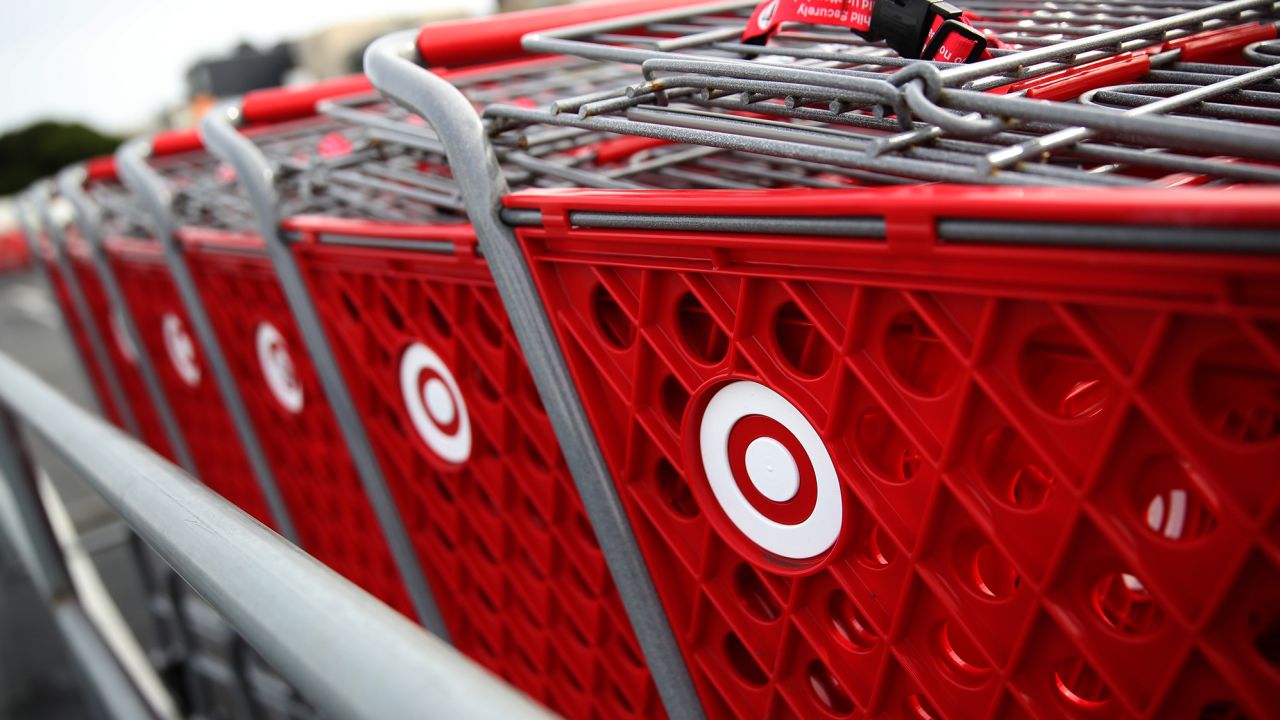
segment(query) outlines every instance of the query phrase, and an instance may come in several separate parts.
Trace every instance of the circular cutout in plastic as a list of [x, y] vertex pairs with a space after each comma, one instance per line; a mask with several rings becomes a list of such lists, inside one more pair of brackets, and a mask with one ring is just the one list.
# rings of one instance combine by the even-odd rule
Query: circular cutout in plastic
[[200, 384], [201, 372], [197, 359], [195, 342], [187, 331], [183, 322], [174, 312], [163, 314], [162, 321], [162, 331], [165, 347], [172, 365], [181, 380], [188, 386], [195, 387]]
[[128, 364], [132, 365], [136, 364], [138, 358], [137, 353], [137, 349], [129, 335], [125, 330], [123, 320], [119, 311], [111, 312], [110, 319], [110, 323], [114, 339], [117, 345], [119, 351]]
[[1243, 342], [1221, 345], [1201, 355], [1192, 372], [1190, 394], [1197, 415], [1208, 428], [1226, 440], [1247, 445], [1266, 443], [1280, 438], [1280, 375], [1254, 347]]
[[304, 406], [304, 395], [302, 386], [298, 380], [294, 363], [284, 338], [277, 328], [269, 322], [261, 322], [256, 331], [256, 346], [260, 367], [269, 390], [281, 406], [290, 413], [298, 414]]
[[815, 699], [826, 710], [837, 715], [847, 715], [853, 712], [854, 708], [853, 702], [833, 672], [821, 660], [814, 660], [809, 665], [807, 669], [808, 680]]
[[976, 531], [970, 531], [959, 538], [955, 546], [957, 567], [962, 579], [967, 581], [967, 586], [983, 599], [991, 601], [1002, 601], [1014, 595], [1021, 587], [1021, 578], [1010, 562], [990, 543]]
[[416, 431], [429, 448], [440, 458], [450, 463], [461, 464], [469, 459], [472, 447], [471, 425], [466, 403], [452, 372], [434, 350], [422, 343], [415, 343], [407, 348], [401, 357], [400, 368], [400, 384], [403, 401]]
[[787, 302], [777, 309], [774, 322], [775, 339], [780, 354], [790, 368], [803, 377], [814, 378], [824, 375], [830, 367], [835, 354], [831, 345], [819, 331], [815, 323], [793, 302]]
[[1081, 658], [1069, 658], [1058, 662], [1053, 673], [1053, 682], [1061, 698], [1074, 708], [1081, 710], [1098, 710], [1106, 706], [1111, 697], [1111, 692], [1097, 672]]
[[1099, 415], [1110, 401], [1111, 387], [1103, 367], [1076, 339], [1064, 325], [1053, 325], [1032, 333], [1023, 348], [1020, 363], [1021, 380], [1028, 393], [1043, 410], [1057, 417], [1069, 420], [1084, 420]]
[[893, 484], [905, 484], [915, 479], [923, 468], [923, 458], [921, 453], [901, 431], [887, 413], [879, 408], [873, 408], [866, 411], [858, 421], [856, 438], [858, 448], [863, 458], [881, 480]]
[[694, 418], [699, 459], [712, 495], [734, 528], [758, 547], [779, 558], [794, 561], [811, 561], [829, 551], [840, 537], [844, 519], [843, 495], [833, 462], [819, 434], [798, 409], [777, 392], [755, 381], [741, 380], [716, 388], [700, 417]]
[[744, 563], [739, 565], [734, 574], [734, 581], [735, 591], [747, 612], [758, 620], [767, 623], [777, 619], [781, 615], [781, 611], [776, 600], [754, 569], [749, 565]]
[[1047, 470], [1028, 444], [1012, 428], [1003, 427], [992, 430], [984, 437], [979, 448], [978, 460], [981, 473], [993, 495], [1003, 503], [1015, 509], [1028, 511], [1037, 509], [1047, 501], [1055, 482], [1053, 475]]
[[828, 607], [834, 632], [837, 639], [851, 650], [862, 652], [872, 649], [877, 641], [877, 636], [862, 614], [843, 590], [836, 590], [829, 596]]
[[636, 326], [616, 299], [603, 285], [596, 285], [591, 300], [596, 324], [599, 331], [608, 344], [617, 349], [624, 350], [632, 346], [636, 338]]
[[973, 686], [983, 684], [992, 673], [992, 669], [982, 658], [975, 644], [964, 632], [947, 621], [943, 621], [938, 627], [935, 634], [937, 649], [943, 665], [956, 680], [963, 684]]
[[1131, 637], [1142, 637], [1150, 635], [1158, 630], [1163, 621], [1163, 613], [1141, 581], [1134, 575], [1116, 572], [1105, 575], [1095, 585], [1092, 595], [1093, 610], [1106, 626], [1123, 635]]
[[1148, 459], [1139, 470], [1134, 485], [1136, 510], [1139, 524], [1164, 541], [1181, 544], [1193, 542], [1213, 532], [1217, 524], [1216, 512], [1198, 489], [1204, 481], [1196, 477], [1196, 472], [1190, 464], [1171, 455], [1158, 455]]
[[893, 318], [885, 332], [884, 343], [884, 355], [895, 377], [908, 389], [926, 398], [942, 397], [955, 384], [960, 374], [960, 363], [929, 326], [915, 312], [904, 312]]
[[727, 353], [729, 345], [729, 338], [699, 299], [692, 292], [687, 292], [681, 297], [676, 310], [676, 320], [683, 343], [696, 360], [713, 365], [722, 361]]

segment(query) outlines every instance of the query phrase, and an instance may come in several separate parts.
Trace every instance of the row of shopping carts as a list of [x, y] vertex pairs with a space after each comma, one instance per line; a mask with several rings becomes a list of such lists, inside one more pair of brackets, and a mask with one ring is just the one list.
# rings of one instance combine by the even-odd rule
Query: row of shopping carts
[[[350, 579], [566, 717], [1270, 717], [1280, 686], [1280, 57], [1274, 0], [971, 0], [959, 8], [928, 1], [637, 2], [630, 0], [426, 27], [373, 44], [363, 77], [253, 94], [219, 108], [196, 130], [140, 139], [30, 195], [36, 209], [61, 196], [78, 208], [74, 225], [31, 233], [107, 417]], [[757, 18], [891, 3], [918, 13], [920, 46], [941, 17], [973, 29], [985, 49], [966, 64], [910, 59], [845, 26], [786, 24], [763, 44], [743, 40]]]

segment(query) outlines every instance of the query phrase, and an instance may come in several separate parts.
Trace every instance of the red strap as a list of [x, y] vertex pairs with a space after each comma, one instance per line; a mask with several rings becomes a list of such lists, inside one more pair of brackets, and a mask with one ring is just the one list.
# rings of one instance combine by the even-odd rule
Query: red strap
[[[872, 36], [885, 36], [887, 28], [874, 26], [885, 21], [876, 17], [876, 0], [770, 0], [758, 6], [747, 24], [742, 37], [744, 43], [762, 44], [778, 32], [784, 23], [793, 22], [846, 28], [855, 32]], [[990, 57], [986, 50], [988, 46], [1004, 46], [998, 39], [973, 27], [969, 16], [958, 13], [958, 9], [946, 3], [915, 0], [928, 6], [919, 9], [921, 19], [930, 23], [930, 30], [924, 34], [924, 48], [914, 47], [915, 39], [908, 34], [904, 44], [896, 44], [888, 37], [889, 44], [905, 56], [915, 57], [919, 54], [926, 59], [937, 59], [945, 62], [962, 63]], [[940, 42], [933, 42], [940, 33]]]
[[757, 7], [746, 27], [743, 37], [744, 42], [770, 37], [776, 33], [783, 23], [794, 22], [842, 27], [857, 31], [866, 31], [870, 29], [873, 0], [770, 0]]

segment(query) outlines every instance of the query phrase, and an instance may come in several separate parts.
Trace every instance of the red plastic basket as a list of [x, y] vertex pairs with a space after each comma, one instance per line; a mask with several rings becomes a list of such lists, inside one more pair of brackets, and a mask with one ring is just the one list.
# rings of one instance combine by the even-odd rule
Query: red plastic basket
[[406, 615], [413, 615], [408, 597], [363, 489], [279, 284], [258, 236], [186, 227], [179, 232], [198, 289], [295, 524], [303, 547], [314, 556]]
[[662, 716], [657, 694], [486, 265], [477, 255], [475, 237], [469, 225], [403, 226], [315, 217], [291, 219], [285, 227], [297, 236], [291, 245], [412, 538], [455, 646], [567, 718]]
[[108, 390], [101, 366], [92, 350], [84, 325], [72, 299], [61, 269], [55, 257], [55, 251], [46, 235], [41, 234], [37, 245], [39, 254], [49, 280], [54, 298], [61, 310], [61, 315], [65, 322], [71, 342], [83, 365], [92, 391], [105, 418], [116, 427], [123, 427], [123, 422]]
[[[993, 189], [929, 186], [859, 191], [674, 192], [528, 191], [508, 197], [508, 207], [541, 211], [542, 224], [517, 231], [572, 373], [705, 706], [712, 717], [1265, 717], [1273, 715], [1280, 677], [1280, 259], [1267, 255], [1071, 246], [1071, 227], [1114, 227], [1121, 238], [1219, 232], [1275, 234], [1277, 188], [1223, 191]], [[584, 228], [572, 222], [575, 211], [691, 217], [844, 217], [883, 223], [883, 233], [837, 237]]]
[[137, 422], [141, 441], [166, 458], [173, 460], [172, 449], [159, 416], [155, 409], [137, 364], [137, 351], [126, 335], [118, 315], [111, 307], [105, 288], [82, 237], [72, 228], [66, 231], [66, 251], [78, 283], [86, 298], [93, 321], [103, 334], [103, 340], [118, 375], [125, 398]]
[[201, 360], [201, 354], [176, 288], [166, 268], [161, 248], [155, 242], [121, 238], [109, 238], [105, 248], [142, 339], [143, 349], [156, 367], [160, 382], [177, 418], [181, 432], [189, 447], [201, 481], [265, 524], [272, 525], [270, 514], [211, 377]]

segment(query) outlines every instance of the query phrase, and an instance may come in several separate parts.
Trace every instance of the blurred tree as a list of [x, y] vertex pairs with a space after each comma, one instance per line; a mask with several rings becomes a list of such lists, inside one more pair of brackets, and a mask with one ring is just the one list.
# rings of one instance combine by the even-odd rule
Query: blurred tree
[[113, 153], [122, 141], [120, 138], [104, 135], [82, 124], [45, 121], [0, 136], [0, 196], [19, 192], [38, 179], [51, 176], [67, 165], [101, 155]]

